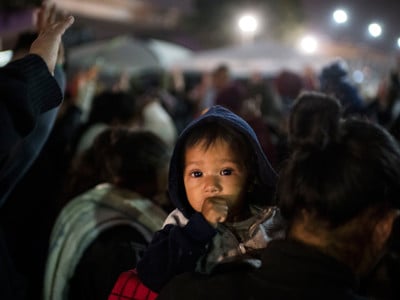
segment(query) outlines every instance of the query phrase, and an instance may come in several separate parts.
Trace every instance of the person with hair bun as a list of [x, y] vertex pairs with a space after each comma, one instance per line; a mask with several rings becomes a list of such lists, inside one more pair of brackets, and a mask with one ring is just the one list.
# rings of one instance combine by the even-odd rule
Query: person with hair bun
[[306, 92], [300, 95], [293, 104], [289, 121], [289, 143], [292, 151], [280, 173], [277, 189], [277, 203], [287, 224], [286, 238], [271, 241], [268, 246], [245, 260], [260, 259], [259, 268], [244, 263], [244, 258], [232, 264], [223, 266], [208, 277], [193, 273], [180, 275], [169, 283], [161, 292], [158, 299], [253, 299], [364, 299], [359, 288], [359, 280], [373, 269], [384, 253], [389, 240], [394, 222], [398, 220], [400, 204], [400, 149], [396, 141], [385, 129], [368, 121], [341, 118], [342, 107], [336, 99], [321, 93]]

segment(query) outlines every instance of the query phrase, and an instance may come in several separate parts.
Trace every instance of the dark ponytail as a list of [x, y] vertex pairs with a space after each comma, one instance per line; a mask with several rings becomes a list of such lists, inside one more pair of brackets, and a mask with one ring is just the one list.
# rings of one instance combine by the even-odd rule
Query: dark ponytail
[[341, 120], [341, 107], [337, 100], [324, 94], [316, 93], [305, 93], [300, 95], [294, 104], [289, 121], [289, 138], [292, 154], [281, 171], [277, 192], [278, 203], [281, 208], [282, 214], [289, 222], [304, 209], [331, 227], [335, 227], [345, 223], [366, 209], [373, 206], [400, 207], [400, 153], [399, 146], [386, 130], [377, 125], [367, 121], [351, 119]]
[[334, 143], [337, 139], [339, 123], [341, 112], [341, 107], [338, 100], [321, 93], [313, 92], [308, 92], [300, 95], [294, 103], [289, 121], [289, 141], [290, 147], [294, 150], [317, 151], [324, 150], [329, 144]]

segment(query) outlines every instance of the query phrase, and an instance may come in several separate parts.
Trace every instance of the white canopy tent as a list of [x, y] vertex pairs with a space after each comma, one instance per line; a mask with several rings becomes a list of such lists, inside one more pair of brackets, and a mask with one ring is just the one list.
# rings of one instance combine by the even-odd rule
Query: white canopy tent
[[166, 69], [170, 67], [176, 60], [191, 57], [192, 53], [189, 49], [169, 42], [154, 39], [144, 40], [135, 39], [129, 36], [120, 36], [107, 40], [97, 41], [79, 46], [70, 49], [69, 58], [69, 64], [72, 69], [79, 69], [86, 68], [97, 65], [102, 73], [109, 75], [114, 75], [122, 72], [126, 72], [130, 74], [135, 74], [144, 70], [161, 68]]
[[208, 71], [213, 69], [219, 64], [223, 63], [229, 66], [234, 74], [247, 74], [254, 71], [258, 71], [264, 73], [275, 73], [283, 69], [295, 71], [301, 71], [307, 66], [318, 70], [323, 66], [332, 61], [332, 57], [318, 55], [306, 54], [294, 48], [286, 46], [280, 43], [279, 42], [258, 42], [250, 44], [236, 46], [204, 51], [196, 53], [188, 59], [175, 62], [176, 65], [185, 70], [199, 70]]

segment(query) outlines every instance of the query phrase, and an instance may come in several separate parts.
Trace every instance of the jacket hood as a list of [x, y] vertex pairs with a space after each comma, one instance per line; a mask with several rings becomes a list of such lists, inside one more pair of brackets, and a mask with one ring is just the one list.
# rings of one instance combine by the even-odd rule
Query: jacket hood
[[276, 172], [273, 169], [261, 147], [254, 131], [246, 121], [226, 108], [217, 105], [212, 107], [204, 114], [190, 123], [182, 132], [178, 138], [172, 155], [169, 172], [169, 184], [168, 188], [170, 198], [173, 204], [188, 218], [194, 213], [194, 211], [188, 201], [184, 187], [183, 174], [183, 163], [184, 147], [186, 139], [194, 128], [206, 122], [212, 121], [224, 123], [236, 129], [243, 134], [254, 151], [256, 173], [258, 185], [256, 186], [257, 196], [251, 197], [252, 204], [263, 206], [271, 205], [273, 200], [277, 178]]

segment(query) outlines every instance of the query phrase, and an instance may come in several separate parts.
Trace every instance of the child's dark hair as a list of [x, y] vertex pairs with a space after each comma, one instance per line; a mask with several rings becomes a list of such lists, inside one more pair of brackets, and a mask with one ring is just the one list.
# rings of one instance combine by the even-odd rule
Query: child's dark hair
[[255, 161], [251, 152], [251, 148], [248, 144], [247, 139], [241, 133], [225, 123], [210, 119], [203, 122], [201, 126], [197, 126], [193, 127], [190, 135], [186, 138], [185, 143], [185, 149], [197, 145], [200, 143], [204, 146], [205, 150], [206, 150], [217, 141], [219, 140], [227, 142], [238, 155], [238, 157], [241, 157], [244, 165], [247, 169], [250, 169], [250, 165], [247, 163]]
[[388, 209], [395, 207], [400, 207], [400, 149], [393, 137], [384, 129], [367, 121], [352, 119], [344, 120], [340, 119], [341, 108], [339, 102], [335, 99], [320, 93], [303, 93], [295, 101], [289, 123], [289, 138], [292, 154], [281, 171], [277, 190], [278, 202], [284, 217], [290, 221], [304, 210], [312, 214], [316, 219], [323, 220], [328, 228], [334, 228], [347, 222], [371, 207], [383, 213]]

